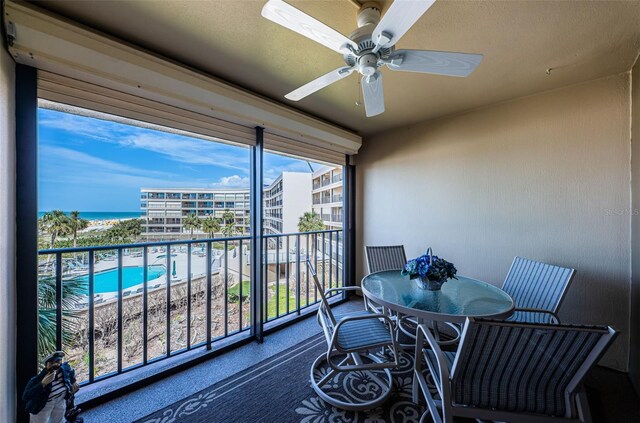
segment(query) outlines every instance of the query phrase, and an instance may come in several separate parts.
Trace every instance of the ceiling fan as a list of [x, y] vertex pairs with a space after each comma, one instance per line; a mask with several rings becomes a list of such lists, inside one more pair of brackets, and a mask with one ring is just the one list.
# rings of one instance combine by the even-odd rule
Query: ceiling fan
[[376, 2], [364, 2], [357, 15], [357, 28], [347, 37], [312, 17], [281, 0], [269, 0], [262, 9], [262, 16], [315, 41], [343, 55], [346, 65], [325, 74], [284, 96], [289, 100], [298, 101], [323, 88], [348, 76], [355, 71], [362, 75], [361, 83], [367, 117], [378, 115], [385, 111], [381, 67], [385, 65], [391, 70], [413, 72], [462, 77], [469, 76], [480, 63], [483, 57], [481, 54], [474, 54], [420, 50], [396, 50], [395, 45], [399, 40], [428, 9], [434, 4], [435, 0], [395, 0], [381, 19], [381, 5]]

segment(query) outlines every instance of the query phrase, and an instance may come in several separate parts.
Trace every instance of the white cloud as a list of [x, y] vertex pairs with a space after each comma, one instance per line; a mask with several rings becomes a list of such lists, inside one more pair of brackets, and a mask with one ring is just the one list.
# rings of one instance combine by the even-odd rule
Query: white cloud
[[57, 113], [53, 115], [46, 115], [39, 121], [39, 125], [49, 128], [63, 130], [73, 135], [89, 138], [130, 148], [140, 149], [161, 154], [174, 161], [191, 165], [208, 165], [231, 169], [249, 174], [249, 157], [246, 149], [236, 148], [223, 144], [171, 133], [119, 123], [65, 113]]
[[39, 153], [41, 158], [40, 172], [43, 179], [50, 183], [69, 184], [86, 184], [89, 177], [92, 185], [101, 185], [133, 188], [138, 189], [142, 187], [177, 187], [206, 186], [206, 181], [181, 180], [181, 176], [170, 172], [158, 171], [138, 168], [124, 164], [104, 159], [70, 149], [50, 146], [41, 146]]
[[209, 187], [214, 188], [248, 188], [250, 182], [248, 177], [242, 177], [238, 175], [233, 175], [228, 177], [222, 177], [219, 181], [209, 184]]
[[229, 152], [212, 142], [180, 136], [157, 132], [159, 133], [152, 133], [136, 134], [121, 138], [115, 141], [120, 145], [128, 147], [142, 149], [165, 155], [172, 160], [188, 164], [205, 165], [215, 166], [242, 171], [248, 173], [249, 171], [248, 160], [248, 153], [245, 161], [239, 154], [234, 154]]

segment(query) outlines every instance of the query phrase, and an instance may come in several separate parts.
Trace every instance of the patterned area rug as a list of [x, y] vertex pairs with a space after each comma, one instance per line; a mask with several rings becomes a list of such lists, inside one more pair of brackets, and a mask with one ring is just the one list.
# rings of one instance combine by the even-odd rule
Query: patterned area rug
[[[143, 423], [162, 423], [185, 422], [201, 423], [222, 422], [237, 422], [250, 423], [255, 422], [284, 423], [288, 422], [317, 423], [327, 422], [336, 423], [380, 423], [385, 422], [402, 423], [417, 422], [424, 410], [411, 401], [413, 358], [407, 354], [401, 354], [399, 368], [393, 371], [394, 390], [389, 400], [381, 407], [371, 410], [359, 412], [349, 412], [330, 406], [316, 395], [309, 382], [309, 370], [315, 358], [326, 351], [325, 339], [321, 336], [315, 336], [276, 356], [266, 360], [150, 415], [136, 422]], [[375, 397], [380, 388], [366, 372], [353, 372], [346, 378], [343, 373], [334, 377], [327, 386], [334, 394], [345, 398], [357, 396], [363, 398]], [[326, 370], [321, 368], [316, 376], [321, 377]]]

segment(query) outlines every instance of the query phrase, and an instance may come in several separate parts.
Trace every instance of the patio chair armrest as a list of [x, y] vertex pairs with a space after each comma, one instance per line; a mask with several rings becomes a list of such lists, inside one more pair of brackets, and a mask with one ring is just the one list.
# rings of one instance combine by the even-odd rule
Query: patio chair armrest
[[337, 287], [329, 289], [325, 291], [325, 295], [329, 294], [333, 292], [348, 291], [361, 291], [361, 288], [358, 286], [348, 286], [346, 287]]
[[436, 358], [438, 369], [434, 369], [439, 372], [441, 386], [436, 386], [441, 397], [444, 403], [448, 404], [450, 396], [450, 376], [449, 369], [447, 365], [447, 361], [437, 340], [435, 339], [430, 330], [424, 323], [417, 326], [416, 335], [416, 340], [415, 357], [416, 361], [422, 359], [423, 353], [424, 337], [427, 341]]
[[[360, 287], [356, 286], [350, 286], [348, 287], [338, 287], [329, 289], [325, 291], [324, 292], [324, 296], [328, 296], [332, 293], [344, 291], [360, 291], [361, 289]], [[326, 309], [324, 305], [324, 303], [321, 303], [319, 307], [320, 310], [326, 313]]]
[[551, 316], [551, 323], [558, 324], [560, 323], [560, 320], [557, 314], [552, 311], [544, 309], [526, 308], [516, 308], [515, 307], [514, 312], [524, 312], [542, 314], [546, 314]]

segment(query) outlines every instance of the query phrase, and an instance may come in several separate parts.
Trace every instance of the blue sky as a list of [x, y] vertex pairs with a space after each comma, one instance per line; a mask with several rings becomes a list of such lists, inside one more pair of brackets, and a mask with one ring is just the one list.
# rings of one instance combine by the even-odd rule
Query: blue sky
[[[179, 187], [211, 187], [246, 188], [249, 184], [249, 149], [155, 130], [40, 108], [38, 115], [39, 120], [38, 175], [38, 209], [42, 211], [57, 209], [65, 211], [140, 211], [140, 188]], [[310, 172], [309, 167], [305, 161], [272, 154], [264, 153], [265, 182], [269, 183], [283, 171]], [[322, 165], [312, 163], [314, 170]]]

